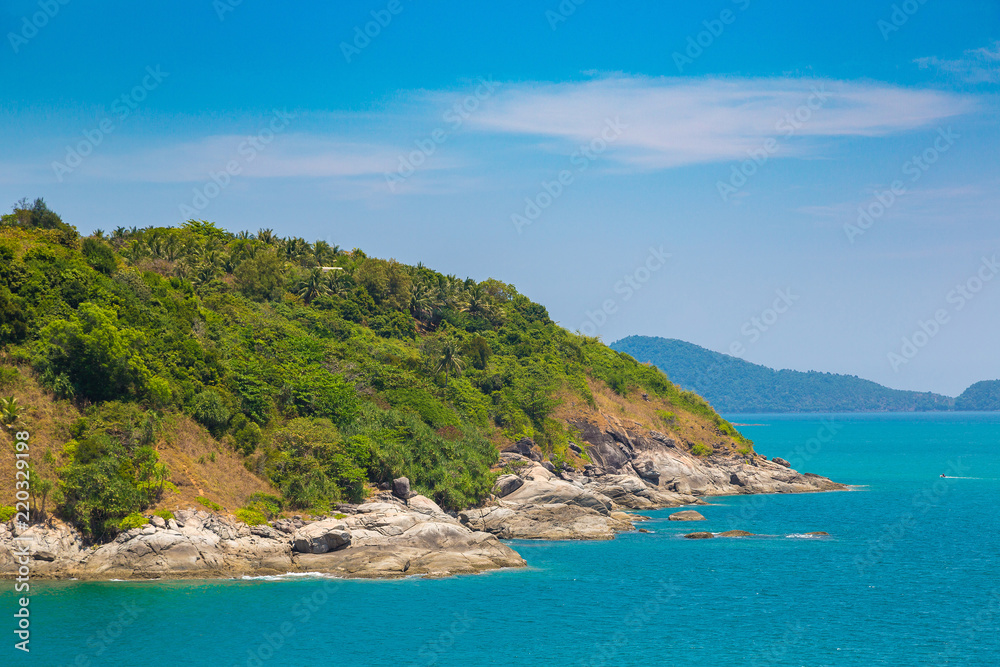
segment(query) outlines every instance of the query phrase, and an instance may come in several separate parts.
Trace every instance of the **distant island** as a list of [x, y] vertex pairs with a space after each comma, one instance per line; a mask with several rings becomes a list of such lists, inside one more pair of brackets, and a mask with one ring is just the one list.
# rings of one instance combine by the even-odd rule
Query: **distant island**
[[713, 351], [685, 341], [657, 337], [631, 336], [610, 344], [611, 349], [628, 354], [640, 362], [651, 363], [664, 372], [677, 384], [706, 398], [717, 411], [735, 413], [836, 412], [891, 412], [960, 410], [971, 411], [1000, 411], [1000, 380], [977, 382], [957, 398], [937, 394], [892, 389], [856, 376], [811, 371], [777, 370]]

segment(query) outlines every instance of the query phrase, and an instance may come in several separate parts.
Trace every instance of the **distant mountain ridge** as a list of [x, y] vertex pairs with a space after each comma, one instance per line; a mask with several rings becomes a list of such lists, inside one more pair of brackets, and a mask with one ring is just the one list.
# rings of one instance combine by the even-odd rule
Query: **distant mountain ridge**
[[979, 381], [965, 390], [956, 400], [954, 409], [965, 411], [1000, 411], [1000, 380]]
[[855, 376], [810, 371], [776, 370], [680, 340], [645, 336], [631, 336], [610, 344], [610, 348], [630, 355], [640, 362], [649, 362], [667, 374], [673, 382], [706, 398], [717, 411], [729, 413], [942, 411], [953, 410], [1000, 411], [1000, 380], [975, 383], [956, 399], [944, 395], [892, 389]]

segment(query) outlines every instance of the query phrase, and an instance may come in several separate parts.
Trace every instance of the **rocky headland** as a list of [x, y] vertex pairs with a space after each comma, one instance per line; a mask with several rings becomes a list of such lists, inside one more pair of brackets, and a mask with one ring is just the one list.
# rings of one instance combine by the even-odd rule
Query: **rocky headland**
[[[348, 578], [440, 577], [524, 566], [526, 561], [499, 539], [606, 540], [623, 531], [631, 531], [642, 517], [624, 510], [644, 510], [705, 504], [706, 497], [739, 494], [819, 492], [846, 488], [824, 477], [792, 470], [784, 460], [722, 448], [708, 456], [695, 456], [686, 445], [667, 435], [608, 418], [603, 429], [586, 421], [576, 425], [585, 442], [571, 444], [592, 461], [579, 469], [565, 464], [555, 467], [529, 438], [519, 440], [500, 454], [500, 473], [492, 497], [483, 505], [450, 515], [427, 497], [413, 493], [404, 477], [363, 504], [339, 506], [336, 515], [309, 520], [284, 518], [262, 525], [248, 525], [231, 516], [190, 509], [176, 511], [172, 520], [150, 515], [150, 524], [121, 533], [109, 544], [88, 545], [77, 529], [55, 518], [20, 531], [12, 523], [0, 524], [0, 577], [14, 578], [26, 563], [35, 578], [119, 579], [239, 577], [314, 571]], [[669, 517], [673, 520], [702, 520], [700, 513], [688, 510]], [[713, 533], [691, 533], [688, 538], [713, 537]]]

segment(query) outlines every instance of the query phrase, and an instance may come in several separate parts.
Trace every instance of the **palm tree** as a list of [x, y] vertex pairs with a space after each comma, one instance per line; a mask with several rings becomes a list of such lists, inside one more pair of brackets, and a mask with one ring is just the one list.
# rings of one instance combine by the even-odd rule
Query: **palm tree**
[[330, 289], [321, 269], [317, 268], [313, 268], [308, 273], [304, 279], [300, 280], [297, 286], [296, 294], [308, 305], [312, 300], [321, 295], [329, 293]]
[[12, 395], [8, 398], [0, 398], [0, 420], [6, 425], [13, 425], [19, 420], [20, 416], [23, 412], [24, 408], [18, 404], [17, 398]]
[[419, 320], [424, 320], [433, 314], [433, 300], [431, 292], [425, 284], [418, 284], [411, 290], [409, 307], [412, 315]]
[[274, 243], [277, 239], [272, 229], [259, 229], [257, 233], [256, 238], [260, 241], [268, 245]]
[[460, 350], [458, 343], [453, 339], [450, 338], [445, 340], [441, 348], [436, 366], [436, 372], [444, 371], [446, 376], [446, 385], [448, 384], [449, 378], [451, 372], [460, 373], [464, 365], [462, 360], [459, 356]]

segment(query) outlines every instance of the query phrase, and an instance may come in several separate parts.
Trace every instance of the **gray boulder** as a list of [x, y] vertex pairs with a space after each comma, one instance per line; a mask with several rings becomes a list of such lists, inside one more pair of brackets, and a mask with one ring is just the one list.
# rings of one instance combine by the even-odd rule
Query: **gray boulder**
[[411, 491], [409, 478], [405, 477], [401, 477], [393, 480], [392, 487], [392, 491], [394, 495], [405, 500], [408, 499], [413, 495]]
[[301, 553], [322, 554], [340, 549], [349, 545], [351, 541], [351, 533], [346, 530], [346, 526], [342, 521], [334, 519], [314, 522], [297, 530], [292, 538], [292, 546], [294, 551]]
[[502, 475], [497, 480], [495, 487], [497, 496], [504, 497], [517, 490], [525, 483], [518, 475]]
[[693, 510], [685, 510], [672, 514], [667, 518], [671, 521], [702, 521], [706, 520], [705, 517], [698, 512]]

